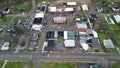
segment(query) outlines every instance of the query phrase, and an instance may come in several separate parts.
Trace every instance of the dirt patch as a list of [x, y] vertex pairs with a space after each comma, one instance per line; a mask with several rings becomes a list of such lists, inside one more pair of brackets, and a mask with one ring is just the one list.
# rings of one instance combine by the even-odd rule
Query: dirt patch
[[24, 65], [24, 67], [22, 68], [28, 68], [28, 64]]

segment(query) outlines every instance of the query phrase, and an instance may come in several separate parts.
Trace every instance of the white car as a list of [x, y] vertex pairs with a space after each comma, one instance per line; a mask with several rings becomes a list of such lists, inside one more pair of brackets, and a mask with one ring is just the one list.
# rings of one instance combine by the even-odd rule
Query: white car
[[10, 8], [5, 8], [3, 12], [3, 14], [9, 14], [10, 12]]
[[5, 50], [9, 50], [9, 47], [10, 43], [9, 42], [5, 42], [2, 46], [0, 50], [5, 51]]

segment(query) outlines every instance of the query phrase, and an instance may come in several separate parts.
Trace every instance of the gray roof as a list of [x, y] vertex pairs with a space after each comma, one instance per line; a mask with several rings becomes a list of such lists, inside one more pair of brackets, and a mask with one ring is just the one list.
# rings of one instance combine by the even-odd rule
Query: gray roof
[[83, 43], [87, 43], [87, 37], [83, 35], [80, 35], [80, 42]]
[[87, 29], [86, 32], [88, 34], [93, 34], [93, 33], [92, 29]]
[[105, 48], [115, 48], [115, 47], [111, 39], [106, 39], [108, 40], [103, 40]]

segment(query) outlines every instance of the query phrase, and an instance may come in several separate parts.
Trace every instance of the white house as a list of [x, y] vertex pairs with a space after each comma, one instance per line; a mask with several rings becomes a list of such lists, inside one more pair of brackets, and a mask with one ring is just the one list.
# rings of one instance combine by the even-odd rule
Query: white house
[[45, 13], [43, 12], [39, 12], [41, 13], [36, 13], [34, 18], [44, 18]]
[[42, 25], [35, 24], [31, 26], [33, 27], [30, 29], [41, 31]]
[[120, 23], [120, 15], [114, 15], [114, 18], [117, 23]]
[[66, 40], [64, 41], [65, 47], [75, 47], [75, 41], [73, 40]]
[[56, 12], [57, 10], [57, 8], [55, 7], [49, 7], [49, 12]]
[[86, 51], [89, 49], [89, 45], [85, 43], [81, 43], [81, 47]]
[[5, 50], [9, 50], [9, 47], [10, 43], [9, 42], [5, 42], [2, 46], [0, 50], [5, 51]]
[[85, 4], [82, 5], [82, 10], [85, 11], [89, 11], [88, 6]]
[[75, 2], [67, 2], [67, 6], [72, 7], [76, 6], [78, 4]]

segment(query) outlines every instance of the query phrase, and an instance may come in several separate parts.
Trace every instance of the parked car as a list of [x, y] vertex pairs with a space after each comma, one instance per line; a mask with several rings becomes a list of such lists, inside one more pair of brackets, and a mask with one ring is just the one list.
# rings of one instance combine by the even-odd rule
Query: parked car
[[11, 9], [7, 7], [7, 9], [6, 7], [3, 11], [3, 14], [9, 14]]

